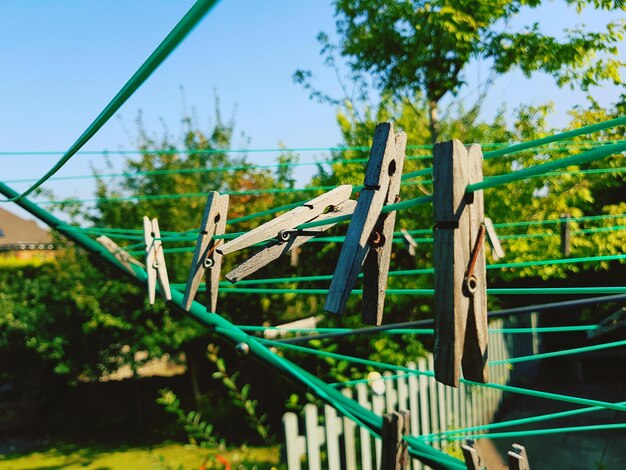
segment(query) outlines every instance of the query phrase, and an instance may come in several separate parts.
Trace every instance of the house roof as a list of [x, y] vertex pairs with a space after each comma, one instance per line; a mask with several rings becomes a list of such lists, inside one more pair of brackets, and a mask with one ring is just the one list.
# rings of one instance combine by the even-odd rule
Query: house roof
[[41, 228], [33, 220], [26, 220], [4, 209], [0, 209], [0, 247], [17, 247], [13, 249], [18, 249], [22, 246], [25, 246], [20, 249], [33, 249], [40, 248], [39, 245], [52, 243], [53, 239], [49, 231]]

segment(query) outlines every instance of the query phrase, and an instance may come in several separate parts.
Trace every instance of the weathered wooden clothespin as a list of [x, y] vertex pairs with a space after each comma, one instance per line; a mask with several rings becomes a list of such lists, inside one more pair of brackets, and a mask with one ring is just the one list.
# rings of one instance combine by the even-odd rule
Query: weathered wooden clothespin
[[144, 265], [135, 259], [123, 249], [120, 247], [112, 240], [106, 236], [102, 235], [95, 239], [97, 240], [101, 245], [119, 261], [130, 274], [135, 275], [135, 273], [131, 265], [134, 264], [144, 269]]
[[404, 470], [408, 468], [409, 461], [408, 450], [408, 445], [403, 436], [410, 435], [410, 417], [409, 412], [405, 410], [394, 411], [383, 416], [382, 441], [381, 470]]
[[592, 339], [602, 335], [610, 332], [616, 329], [621, 327], [626, 326], [626, 307], [623, 307], [597, 324], [597, 328], [588, 332], [587, 335], [589, 339]]
[[227, 218], [229, 195], [221, 195], [214, 191], [209, 193], [203, 214], [199, 233], [186, 286], [183, 302], [183, 308], [188, 311], [191, 307], [203, 276], [206, 272], [206, 284], [207, 310], [215, 313], [217, 304], [218, 288], [222, 259], [222, 255], [215, 250], [222, 240], [214, 240], [214, 235], [224, 235]]
[[[262, 332], [265, 339], [274, 339], [278, 337], [283, 337], [290, 334], [289, 329], [308, 329], [312, 330], [316, 329], [317, 325], [324, 317], [321, 315], [317, 315], [297, 320], [283, 324], [277, 325], [275, 329], [267, 329]], [[280, 330], [284, 328], [284, 332]]]
[[230, 282], [235, 283], [255, 272], [289, 251], [297, 248], [312, 238], [321, 234], [333, 226], [335, 222], [305, 230], [297, 230], [298, 225], [314, 221], [321, 221], [343, 215], [349, 214], [353, 212], [356, 202], [349, 199], [352, 192], [352, 185], [342, 185], [309, 201], [302, 205], [265, 223], [258, 227], [228, 242], [217, 247], [217, 251], [223, 255], [252, 246], [258, 243], [267, 242], [261, 249], [225, 276]]
[[571, 233], [569, 220], [570, 216], [569, 214], [562, 214], [561, 217], [563, 220], [560, 225], [561, 251], [563, 257], [568, 257], [571, 253], [571, 242], [570, 244]]
[[416, 254], [416, 250], [417, 244], [414, 239], [408, 232], [406, 229], [401, 229], [401, 233], [403, 238], [404, 243], [408, 251], [410, 256], [415, 256]]
[[464, 378], [485, 384], [488, 380], [487, 343], [486, 272], [484, 242], [485, 229], [482, 191], [466, 194], [466, 186], [482, 181], [482, 153], [479, 145], [472, 145], [467, 150], [459, 140], [435, 144], [433, 173], [434, 187], [434, 258], [435, 280], [434, 310], [435, 324], [435, 344], [434, 348], [435, 376], [438, 381], [447, 385], [458, 387], [462, 367]]
[[406, 145], [406, 133], [394, 134], [392, 123], [381, 123], [376, 127], [364, 182], [364, 187], [360, 192], [356, 207], [350, 223], [331, 283], [324, 307], [326, 311], [338, 314], [342, 313], [362, 267], [364, 272], [362, 321], [367, 324], [381, 325], [382, 321], [384, 301], [393, 241], [393, 233], [396, 217], [395, 212], [381, 214], [383, 206], [398, 202]]
[[508, 453], [508, 462], [510, 470], [530, 470], [530, 467], [525, 447], [521, 445], [517, 444], [513, 444], [511, 449]]
[[487, 238], [492, 248], [491, 252], [492, 258], [495, 262], [496, 261], [504, 257], [505, 253], [501, 245], [500, 241], [496, 232], [493, 224], [490, 218], [486, 217], [485, 216], [484, 221]]
[[158, 221], [156, 218], [150, 219], [144, 215], [143, 221], [144, 227], [144, 237], [146, 249], [146, 267], [148, 282], [148, 292], [150, 305], [154, 304], [156, 295], [156, 285], [158, 281], [162, 295], [167, 300], [171, 300], [171, 294], [168, 276], [163, 251]]
[[487, 467], [483, 467], [481, 459], [479, 454], [476, 448], [473, 440], [469, 440], [464, 444], [462, 446], [462, 450], [464, 457], [465, 463], [468, 470], [483, 470]]

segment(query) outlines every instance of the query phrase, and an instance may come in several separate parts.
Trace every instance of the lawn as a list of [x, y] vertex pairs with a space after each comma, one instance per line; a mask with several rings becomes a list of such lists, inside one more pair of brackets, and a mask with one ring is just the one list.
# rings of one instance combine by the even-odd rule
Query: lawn
[[70, 444], [57, 444], [46, 449], [24, 454], [0, 455], [0, 469], [41, 470], [72, 469], [92, 470], [139, 469], [164, 470], [211, 469], [223, 469], [227, 467], [217, 459], [217, 455], [229, 463], [232, 469], [253, 469], [264, 470], [284, 468], [280, 463], [279, 447], [247, 447], [220, 450], [214, 449], [206, 449], [175, 443], [165, 443], [156, 446], [104, 448], [98, 447], [81, 447]]

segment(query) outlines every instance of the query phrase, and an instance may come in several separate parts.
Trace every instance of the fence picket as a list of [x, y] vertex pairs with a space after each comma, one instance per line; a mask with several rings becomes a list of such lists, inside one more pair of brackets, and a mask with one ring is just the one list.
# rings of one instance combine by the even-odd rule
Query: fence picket
[[[356, 396], [359, 404], [380, 416], [395, 410], [409, 409], [411, 434], [416, 436], [439, 433], [446, 430], [463, 428], [486, 424], [492, 421], [502, 403], [503, 391], [461, 383], [458, 388], [446, 387], [427, 375], [407, 373], [399, 373], [397, 378], [391, 379], [392, 373], [387, 371], [384, 375], [384, 395], [374, 395], [367, 383], [357, 383]], [[336, 409], [326, 404], [323, 411], [324, 424], [320, 425], [317, 405], [307, 404], [304, 408], [304, 437], [299, 432], [299, 417], [293, 413], [287, 413], [282, 417], [285, 434], [287, 466], [289, 470], [301, 470], [304, 457], [308, 458], [308, 470], [330, 469], [369, 470], [380, 468], [382, 453], [382, 442], [376, 438], [373, 446], [370, 431], [359, 426], [358, 438], [355, 431], [357, 424], [347, 417], [338, 417]], [[490, 335], [490, 360], [507, 359], [525, 345], [515, 342], [520, 335], [513, 337], [500, 333]], [[491, 382], [505, 384], [511, 380], [511, 369], [504, 363], [491, 368]], [[430, 354], [414, 363], [408, 363], [407, 368], [425, 372], [433, 370], [433, 358]], [[528, 349], [538, 348], [537, 334], [524, 335]], [[413, 470], [425, 470], [431, 468], [412, 458], [411, 462]], [[449, 444], [444, 440], [433, 440], [433, 448], [444, 449]], [[492, 328], [498, 329], [511, 324], [500, 319], [491, 323]], [[345, 388], [342, 393], [352, 399], [354, 391]], [[534, 322], [531, 317], [526, 323]]]
[[[356, 470], [357, 468], [356, 444], [355, 433], [356, 423], [349, 418], [345, 416], [342, 418], [343, 422], [344, 450], [345, 462], [345, 470]], [[347, 388], [341, 391], [347, 398], [353, 398], [352, 389]]]
[[284, 414], [283, 419], [282, 419], [285, 432], [286, 444], [287, 464], [289, 470], [300, 470], [302, 457], [306, 454], [306, 438], [299, 435], [298, 416], [294, 413], [288, 412]]
[[[385, 411], [385, 398], [382, 396], [378, 396], [374, 395], [372, 398], [372, 408], [375, 414], [379, 416], [383, 415]], [[382, 443], [381, 439], [374, 439], [375, 446], [376, 468], [381, 468], [382, 454]]]
[[323, 428], [318, 425], [318, 409], [316, 405], [310, 403], [304, 406], [306, 429], [306, 446], [308, 458], [309, 470], [321, 470], [321, 457], [320, 448], [323, 444], [324, 438]]
[[328, 470], [341, 470], [341, 461], [339, 437], [342, 435], [342, 420], [338, 418], [335, 408], [329, 405], [324, 405], [326, 438], [326, 442], [328, 465]]
[[[359, 431], [361, 444], [361, 466], [363, 470], [372, 470], [371, 441], [370, 435], [367, 429], [360, 427]], [[357, 395], [359, 404], [367, 409], [371, 409], [371, 405], [370, 405], [367, 397], [368, 395], [367, 385], [363, 383], [359, 383], [357, 386]]]

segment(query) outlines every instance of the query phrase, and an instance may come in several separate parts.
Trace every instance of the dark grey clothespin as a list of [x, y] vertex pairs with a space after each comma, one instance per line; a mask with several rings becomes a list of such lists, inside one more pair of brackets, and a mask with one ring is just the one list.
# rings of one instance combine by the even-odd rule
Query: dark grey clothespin
[[513, 444], [511, 451], [508, 452], [508, 462], [510, 470], [530, 470], [530, 467], [526, 451], [524, 446], [517, 444]]
[[467, 440], [465, 444], [462, 445], [462, 450], [467, 469], [470, 470], [484, 470], [480, 456], [476, 448], [473, 440]]
[[158, 221], [156, 218], [150, 219], [144, 215], [143, 221], [144, 225], [144, 237], [146, 249], [146, 267], [148, 282], [148, 289], [149, 301], [151, 305], [155, 302], [156, 285], [158, 281], [162, 295], [167, 300], [171, 300], [171, 294], [168, 276], [163, 251]]
[[408, 232], [406, 229], [400, 229], [403, 239], [404, 243], [408, 251], [410, 256], [415, 256], [416, 254], [416, 250], [417, 244], [414, 239]]
[[395, 221], [395, 212], [381, 214], [382, 207], [397, 202], [399, 194], [406, 147], [406, 133], [394, 134], [392, 123], [377, 124], [366, 172], [364, 186], [360, 193], [333, 276], [324, 308], [327, 311], [338, 314], [342, 313], [362, 267], [364, 272], [363, 305], [362, 319], [364, 323], [380, 325], [382, 321], [384, 301], [388, 275]]
[[134, 264], [144, 269], [144, 265], [135, 259], [112, 240], [106, 236], [102, 235], [95, 239], [100, 243], [100, 244], [119, 261], [130, 274], [135, 275], [135, 272], [130, 264]]
[[297, 248], [312, 238], [321, 234], [333, 226], [335, 222], [305, 230], [297, 230], [298, 226], [307, 222], [320, 221], [352, 213], [357, 202], [349, 199], [352, 192], [352, 185], [342, 185], [309, 201], [302, 205], [228, 242], [217, 247], [217, 251], [223, 255], [263, 242], [267, 242], [261, 249], [225, 276], [230, 282], [235, 283], [255, 272], [289, 251]]
[[626, 307], [623, 307], [597, 324], [597, 328], [588, 332], [587, 335], [589, 339], [592, 339], [626, 325]]
[[207, 309], [212, 312], [216, 312], [219, 279], [222, 260], [222, 255], [216, 252], [216, 248], [221, 241], [212, 238], [216, 235], [223, 235], [226, 225], [229, 199], [229, 195], [221, 195], [214, 191], [209, 193], [203, 214], [199, 233], [186, 286], [183, 302], [183, 308], [188, 311], [191, 307], [203, 276], [206, 272], [206, 283]]
[[484, 221], [487, 238], [492, 248], [491, 252], [492, 258], [495, 262], [496, 261], [504, 257], [505, 253], [502, 247], [499, 239], [492, 222], [490, 218], [486, 217], [485, 216]]
[[487, 342], [486, 269], [484, 243], [485, 228], [482, 190], [466, 194], [466, 186], [482, 181], [482, 153], [479, 145], [473, 145], [466, 149], [460, 141], [455, 140], [435, 145], [433, 170], [434, 190], [434, 214], [435, 218], [434, 239], [435, 293], [434, 297], [435, 339], [434, 355], [435, 365], [435, 376], [438, 381], [451, 386], [458, 386], [461, 370], [466, 379], [483, 383], [488, 382]]
[[383, 416], [382, 441], [381, 469], [386, 470], [404, 470], [408, 468], [409, 461], [408, 452], [408, 443], [404, 440], [404, 436], [410, 435], [410, 417], [409, 412], [405, 410], [394, 411]]

